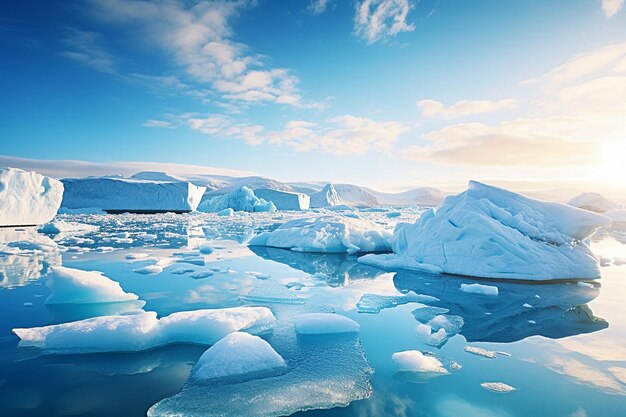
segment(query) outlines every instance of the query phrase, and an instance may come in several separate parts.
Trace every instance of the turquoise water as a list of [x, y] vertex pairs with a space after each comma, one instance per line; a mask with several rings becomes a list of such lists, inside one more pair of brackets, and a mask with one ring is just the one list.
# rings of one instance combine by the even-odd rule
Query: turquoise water
[[[235, 397], [242, 403], [258, 394], [290, 395], [282, 384], [320, 386], [343, 376], [370, 379], [365, 394], [345, 407], [300, 412], [295, 415], [325, 416], [624, 416], [626, 407], [626, 229], [601, 230], [593, 239], [592, 249], [603, 258], [602, 279], [592, 284], [561, 283], [539, 284], [489, 281], [481, 283], [499, 287], [498, 297], [460, 292], [460, 284], [479, 282], [473, 279], [402, 271], [390, 272], [358, 264], [353, 256], [306, 254], [268, 248], [249, 248], [242, 243], [255, 231], [272, 229], [286, 219], [280, 215], [245, 216], [223, 219], [212, 216], [120, 216], [65, 216], [65, 220], [87, 221], [101, 228], [96, 232], [48, 237], [31, 230], [0, 231], [0, 240], [6, 249], [0, 258], [0, 416], [142, 416], [156, 403], [181, 392], [192, 367], [207, 346], [172, 345], [144, 352], [71, 355], [46, 355], [37, 350], [20, 348], [11, 328], [49, 325], [131, 310], [137, 306], [120, 303], [86, 306], [47, 306], [43, 303], [50, 292], [44, 284], [48, 267], [60, 264], [73, 268], [101, 271], [147, 303], [143, 308], [164, 316], [176, 311], [237, 306], [242, 304], [241, 296], [272, 281], [287, 285], [289, 292], [305, 302], [301, 304], [261, 302], [275, 312], [279, 326], [273, 334], [262, 335], [292, 364], [291, 378], [260, 380], [255, 384], [195, 388], [194, 403], [209, 410], [219, 409]], [[344, 349], [341, 340], [306, 341], [290, 339], [289, 320], [302, 311], [335, 311], [360, 323], [360, 340], [346, 341], [345, 361], [336, 355]], [[449, 375], [398, 373], [391, 359], [392, 353], [411, 349], [433, 353], [443, 364]], [[439, 344], [420, 336], [418, 326], [429, 317], [418, 310], [425, 305], [436, 307], [457, 324]], [[516, 389], [502, 394], [482, 388], [483, 382], [502, 382]], [[481, 347], [496, 354], [494, 359], [465, 352], [465, 346]], [[150, 276], [133, 271], [149, 264], [161, 265], [163, 272]], [[421, 305], [402, 295], [412, 292], [436, 298]], [[307, 364], [302, 352], [315, 352], [317, 365]], [[208, 244], [215, 250], [209, 255], [197, 253], [199, 244]], [[128, 254], [146, 253], [144, 260], [128, 260]], [[358, 301], [364, 298], [375, 305], [374, 311]], [[418, 214], [406, 211], [401, 220], [409, 220]], [[307, 366], [312, 369], [329, 368], [323, 372], [306, 371]], [[382, 214], [373, 221], [389, 222]]]

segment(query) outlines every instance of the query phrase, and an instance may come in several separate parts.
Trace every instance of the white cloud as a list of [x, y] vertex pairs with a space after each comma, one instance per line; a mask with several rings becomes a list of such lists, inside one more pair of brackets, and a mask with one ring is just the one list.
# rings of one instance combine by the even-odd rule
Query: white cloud
[[[315, 107], [317, 103], [305, 103], [300, 94], [297, 85], [300, 81], [285, 68], [268, 68], [263, 57], [252, 52], [247, 45], [233, 41], [232, 22], [242, 10], [254, 4], [251, 0], [199, 2], [193, 3], [177, 0], [151, 2], [136, 0], [89, 0], [90, 12], [102, 21], [122, 26], [126, 30], [130, 29], [144, 41], [156, 46], [172, 56], [177, 65], [183, 68], [187, 77], [197, 83], [207, 84], [225, 100], [249, 103], [258, 102], [272, 102], [300, 107]], [[198, 95], [204, 94], [200, 89]]]
[[613, 16], [620, 11], [623, 6], [624, 2], [624, 0], [601, 0], [602, 9], [606, 17], [609, 18]]
[[142, 124], [142, 126], [147, 127], [168, 128], [174, 128], [174, 126], [171, 122], [167, 121], [151, 119], [149, 119]]
[[414, 24], [407, 24], [407, 17], [413, 6], [409, 0], [364, 0], [356, 2], [356, 10], [354, 20], [354, 31], [357, 36], [363, 39], [370, 44], [393, 37], [402, 32], [412, 32], [415, 28]]
[[101, 35], [95, 32], [84, 31], [72, 28], [68, 28], [66, 37], [62, 40], [65, 49], [61, 54], [65, 57], [78, 62], [91, 68], [101, 72], [112, 74], [116, 73], [117, 60], [101, 45], [102, 41]]
[[515, 108], [518, 104], [517, 100], [513, 99], [504, 99], [492, 101], [486, 100], [465, 100], [459, 101], [452, 105], [446, 108], [441, 102], [430, 99], [417, 101], [417, 106], [421, 111], [423, 116], [427, 118], [437, 117], [452, 118], [456, 118], [494, 112], [502, 110]]
[[315, 15], [317, 15], [321, 14], [325, 12], [331, 0], [311, 0], [308, 7], [308, 11]]

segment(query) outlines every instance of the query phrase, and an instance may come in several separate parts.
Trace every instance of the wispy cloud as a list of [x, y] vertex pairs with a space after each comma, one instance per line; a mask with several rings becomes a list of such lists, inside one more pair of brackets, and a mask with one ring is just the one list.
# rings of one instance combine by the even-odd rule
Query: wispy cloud
[[359, 37], [363, 39], [369, 44], [388, 39], [397, 35], [402, 32], [412, 32], [415, 28], [414, 24], [407, 23], [407, 16], [414, 6], [409, 0], [364, 0], [356, 2], [356, 10], [354, 20], [354, 33]]
[[324, 13], [331, 2], [333, 0], [311, 0], [307, 9], [310, 12], [315, 15], [318, 15]]
[[117, 71], [117, 59], [102, 46], [103, 39], [101, 35], [95, 32], [81, 30], [73, 28], [68, 28], [66, 36], [62, 40], [65, 49], [61, 52], [62, 56], [78, 62], [91, 68], [98, 71], [114, 75]]
[[609, 18], [613, 16], [620, 11], [623, 6], [624, 2], [624, 0], [601, 0], [602, 10], [607, 18]]
[[514, 99], [504, 99], [491, 101], [489, 100], [465, 100], [459, 101], [448, 107], [438, 101], [430, 99], [425, 99], [417, 102], [416, 104], [421, 111], [423, 116], [427, 118], [438, 117], [443, 117], [449, 119], [476, 115], [514, 108], [518, 106], [518, 101]]

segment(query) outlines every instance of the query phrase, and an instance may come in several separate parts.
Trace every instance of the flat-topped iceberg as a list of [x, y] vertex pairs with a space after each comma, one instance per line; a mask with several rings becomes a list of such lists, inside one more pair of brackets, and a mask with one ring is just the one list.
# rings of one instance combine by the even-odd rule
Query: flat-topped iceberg
[[77, 179], [62, 179], [65, 189], [61, 206], [68, 209], [98, 208], [111, 213], [129, 212], [144, 213], [175, 212], [185, 212], [194, 211], [200, 202], [205, 191], [206, 187], [199, 187], [188, 182], [175, 180], [150, 180], [114, 177], [90, 177]]
[[47, 287], [52, 291], [51, 295], [46, 299], [46, 304], [83, 304], [96, 303], [119, 302], [137, 300], [138, 296], [135, 294], [126, 292], [121, 288], [120, 284], [107, 277], [102, 273], [97, 271], [88, 271], [58, 266], [52, 268], [52, 272], [46, 283]]
[[328, 215], [316, 218], [310, 218], [296, 219], [285, 223], [272, 232], [262, 233], [252, 238], [249, 243], [250, 246], [264, 246], [289, 249], [302, 252], [336, 253], [345, 252], [349, 253], [382, 252], [390, 250], [391, 233], [375, 223], [364, 220], [339, 216]]
[[211, 196], [205, 196], [197, 209], [202, 212], [214, 212], [224, 216], [227, 210], [254, 212], [272, 212], [277, 210], [272, 202], [258, 197], [255, 194], [248, 186], [243, 186], [227, 194]]
[[310, 208], [318, 208], [343, 205], [343, 203], [339, 195], [332, 184], [327, 184], [320, 192], [314, 193], [310, 195]]
[[310, 198], [307, 194], [263, 188], [254, 190], [254, 194], [258, 197], [273, 203], [278, 210], [305, 210], [310, 208]]
[[468, 190], [458, 195], [446, 198], [443, 205], [435, 210], [428, 210], [413, 224], [401, 223], [396, 226], [392, 242], [393, 255], [369, 255], [359, 258], [359, 262], [391, 268], [413, 269], [487, 278], [533, 280], [538, 281], [564, 279], [596, 279], [600, 276], [598, 262], [584, 241], [594, 233], [598, 227], [608, 226], [612, 223], [607, 217], [563, 204], [539, 201], [502, 189], [471, 181]]
[[59, 181], [35, 172], [30, 172], [12, 168], [0, 168], [0, 227], [13, 226], [39, 225], [50, 221], [56, 214], [61, 202], [63, 194], [63, 184]]
[[271, 328], [275, 320], [270, 309], [263, 307], [234, 307], [236, 308], [209, 309], [174, 313], [168, 316], [158, 319], [155, 312], [140, 311], [135, 314], [102, 316], [68, 323], [30, 328], [18, 328], [12, 330], [20, 339], [19, 347], [33, 347], [41, 349], [46, 353], [60, 353], [67, 354], [101, 352], [124, 352], [139, 351], [176, 343], [189, 343], [211, 345], [232, 332], [241, 331], [252, 333], [261, 333]]
[[568, 205], [599, 213], [604, 213], [608, 211], [620, 208], [620, 205], [600, 194], [591, 192], [583, 193], [571, 199], [568, 203]]

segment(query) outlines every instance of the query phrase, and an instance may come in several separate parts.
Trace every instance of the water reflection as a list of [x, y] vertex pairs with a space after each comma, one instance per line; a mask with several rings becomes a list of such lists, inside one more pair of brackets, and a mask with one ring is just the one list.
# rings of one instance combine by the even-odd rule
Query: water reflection
[[319, 279], [324, 280], [329, 285], [335, 287], [347, 285], [350, 281], [374, 279], [387, 272], [380, 269], [362, 264], [357, 262], [357, 257], [344, 254], [335, 254], [309, 253], [295, 252], [291, 250], [257, 246], [252, 246], [248, 248], [257, 255], [265, 259], [284, 264], [314, 276]]
[[411, 291], [436, 297], [439, 301], [428, 304], [450, 310], [449, 314], [463, 317], [464, 324], [460, 332], [469, 342], [513, 342], [535, 335], [539, 335], [554, 339], [585, 333], [591, 333], [608, 327], [608, 322], [595, 316], [587, 304], [599, 295], [599, 286], [587, 284], [579, 285], [573, 283], [537, 284], [506, 282], [487, 282], [482, 284], [498, 286], [499, 292], [498, 296], [486, 296], [466, 293], [460, 290], [461, 283], [469, 283], [468, 279], [445, 275], [433, 275], [406, 271], [397, 273], [394, 278], [394, 284], [401, 293]]

